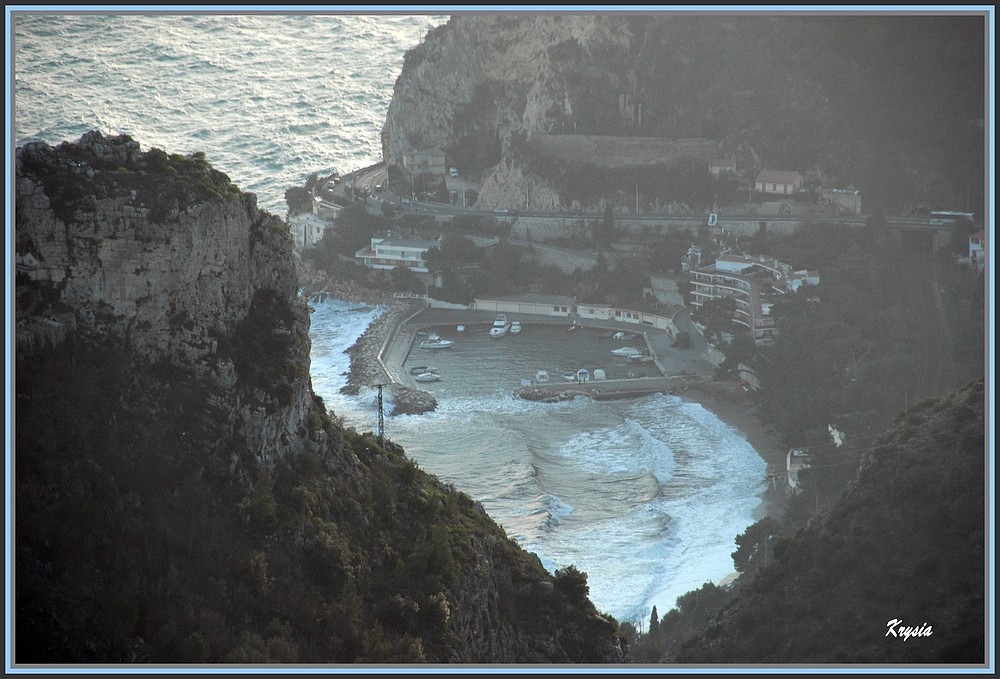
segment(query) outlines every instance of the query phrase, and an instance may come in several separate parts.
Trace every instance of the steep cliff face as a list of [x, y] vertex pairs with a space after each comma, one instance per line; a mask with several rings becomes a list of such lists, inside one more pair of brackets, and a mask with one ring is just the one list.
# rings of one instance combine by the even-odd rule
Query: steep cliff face
[[[536, 183], [535, 194], [527, 197], [530, 207], [546, 210], [555, 201], [550, 190], [542, 187], [540, 176], [524, 177], [508, 158], [502, 177], [493, 178], [493, 165], [508, 154], [513, 141], [539, 133], [565, 130], [564, 121], [572, 119], [578, 93], [573, 91], [566, 72], [586, 67], [594, 56], [624, 53], [631, 39], [621, 18], [579, 15], [564, 15], [523, 17], [478, 15], [453, 17], [447, 24], [429, 33], [424, 43], [407, 54], [403, 71], [397, 80], [382, 134], [383, 158], [389, 165], [399, 164], [405, 151], [445, 146], [453, 162], [475, 178], [482, 177], [488, 196], [480, 199], [479, 205], [523, 207], [528, 186]], [[565, 48], [585, 54], [584, 63], [567, 64], [561, 55]], [[496, 137], [495, 152], [485, 147]]]
[[465, 117], [482, 115], [487, 130], [499, 125], [505, 142], [515, 133], [528, 134], [550, 131], [556, 117], [572, 115], [572, 105], [562, 73], [567, 65], [549, 55], [554, 46], [572, 44], [595, 54], [626, 49], [630, 37], [621, 18], [588, 15], [517, 16], [463, 15], [452, 18], [447, 24], [430, 32], [424, 42], [406, 55], [403, 71], [397, 80], [383, 131], [383, 159], [391, 164], [398, 162], [405, 151], [452, 143]]
[[[235, 356], [224, 345], [264, 295], [280, 299], [288, 318], [269, 330], [275, 340], [290, 350], [289, 365], [308, 360], [308, 319], [306, 307], [296, 300], [296, 278], [281, 221], [257, 209], [254, 196], [239, 194], [224, 175], [213, 170], [201, 159], [168, 158], [159, 152], [140, 154], [136, 143], [123, 139], [104, 139], [92, 132], [66, 153], [55, 153], [43, 143], [21, 148], [17, 160], [17, 252], [31, 255], [38, 263], [28, 271], [33, 284], [18, 297], [25, 305], [44, 299], [46, 304], [73, 309], [79, 334], [115, 344], [146, 363], [166, 362], [177, 371], [191, 376], [212, 393], [216, 407], [234, 414], [228, 434], [246, 436], [249, 450], [262, 459], [298, 440], [294, 433], [305, 416], [309, 381], [291, 377], [281, 382], [288, 393], [280, 400], [261, 389], [236, 389]], [[214, 200], [201, 200], [200, 190], [215, 192]], [[190, 186], [197, 181], [214, 182], [214, 186]]]
[[[520, 142], [540, 134], [632, 136], [638, 138], [713, 140], [719, 144], [718, 156], [734, 160], [745, 182], [761, 168], [797, 170], [829, 186], [859, 186], [868, 211], [874, 205], [914, 199], [907, 177], [921, 175], [921, 202], [966, 203], [966, 182], [950, 179], [956, 166], [976, 174], [970, 185], [981, 186], [983, 135], [984, 50], [982, 17], [697, 16], [658, 12], [645, 15], [461, 15], [429, 33], [423, 43], [406, 54], [383, 129], [383, 160], [398, 167], [405, 151], [442, 147], [452, 165], [484, 184], [478, 203], [481, 207], [510, 206], [546, 209], [556, 193], [567, 208], [568, 181], [559, 171], [529, 163], [517, 153]], [[597, 200], [630, 194], [632, 177], [602, 177], [574, 183]], [[648, 199], [674, 200], [683, 182], [661, 182], [667, 189], [647, 188]], [[928, 129], [939, 131], [940, 137], [928, 138]], [[700, 175], [708, 171], [699, 157]]]
[[16, 173], [17, 312], [15, 480], [16, 662], [376, 662], [621, 662], [625, 655], [613, 622], [601, 618], [586, 599], [567, 595], [539, 563], [517, 547], [471, 500], [420, 471], [396, 445], [340, 428], [309, 387], [309, 311], [299, 295], [290, 238], [282, 222], [261, 210], [198, 154], [186, 157], [139, 149], [134, 140], [91, 133], [72, 144], [18, 148]]

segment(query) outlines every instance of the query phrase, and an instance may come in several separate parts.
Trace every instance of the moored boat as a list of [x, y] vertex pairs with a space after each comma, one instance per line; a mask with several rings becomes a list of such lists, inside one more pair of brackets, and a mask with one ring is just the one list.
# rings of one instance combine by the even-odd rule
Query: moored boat
[[535, 375], [535, 382], [541, 384], [550, 383], [550, 377], [548, 372], [544, 370], [538, 370]]
[[630, 340], [636, 337], [636, 333], [628, 333], [621, 331], [614, 333], [613, 338], [617, 340]]
[[497, 315], [497, 317], [493, 325], [490, 330], [491, 337], [501, 337], [505, 335], [509, 332], [511, 325], [504, 314]]
[[444, 339], [433, 333], [428, 336], [428, 339], [420, 343], [420, 348], [425, 349], [442, 349], [449, 348], [455, 344], [453, 340]]
[[512, 334], [517, 334], [521, 332], [522, 328], [520, 321], [514, 321], [511, 323], [510, 332]]
[[411, 375], [420, 375], [426, 373], [436, 373], [438, 369], [435, 367], [422, 365], [420, 366], [411, 367], [409, 371]]
[[438, 373], [427, 372], [416, 376], [414, 379], [418, 382], [433, 382], [438, 381], [442, 378]]
[[643, 353], [641, 351], [635, 348], [631, 347], [622, 347], [617, 349], [612, 350], [611, 353], [618, 356], [628, 357], [635, 356], [639, 356]]

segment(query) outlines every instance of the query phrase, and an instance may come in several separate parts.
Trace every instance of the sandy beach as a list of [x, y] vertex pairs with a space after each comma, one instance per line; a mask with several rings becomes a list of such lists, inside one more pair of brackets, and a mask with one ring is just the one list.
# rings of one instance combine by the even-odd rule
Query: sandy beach
[[[772, 427], [760, 421], [753, 411], [753, 404], [739, 386], [732, 383], [717, 382], [699, 385], [681, 396], [685, 400], [698, 403], [711, 412], [720, 420], [738, 430], [768, 465], [768, 473], [784, 472], [787, 447], [782, 445], [777, 434]], [[779, 478], [776, 488], [770, 483], [761, 495], [762, 504], [754, 513], [756, 520], [768, 515], [779, 517], [783, 511], [785, 498], [783, 479]]]

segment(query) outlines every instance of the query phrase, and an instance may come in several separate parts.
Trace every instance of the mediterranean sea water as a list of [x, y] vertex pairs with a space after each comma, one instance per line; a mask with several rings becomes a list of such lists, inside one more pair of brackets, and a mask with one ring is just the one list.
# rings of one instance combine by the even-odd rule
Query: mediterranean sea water
[[[530, 325], [520, 335], [493, 341], [470, 328], [446, 354], [414, 351], [407, 363], [438, 365], [445, 379], [427, 386], [440, 402], [434, 414], [387, 418], [387, 434], [425, 469], [481, 501], [491, 516], [551, 570], [571, 564], [588, 573], [592, 599], [598, 608], [622, 620], [645, 621], [653, 604], [666, 613], [680, 594], [730, 574], [734, 537], [752, 523], [766, 465], [741, 435], [699, 405], [666, 396], [600, 403], [584, 399], [554, 404], [524, 402], [511, 395], [521, 380], [544, 368], [558, 381], [560, 368], [621, 368], [609, 352], [607, 366], [570, 334], [555, 338]], [[314, 172], [356, 169], [380, 161], [380, 132], [404, 51], [418, 44], [429, 29], [446, 21], [444, 16], [254, 15], [17, 16], [13, 22], [15, 94], [13, 111], [15, 143], [72, 141], [88, 130], [129, 134], [146, 149], [156, 146], [175, 154], [199, 151], [244, 190], [256, 193], [260, 207], [284, 215], [284, 191]], [[374, 430], [376, 415], [373, 394], [340, 395], [349, 365], [345, 351], [382, 310], [354, 311], [346, 302], [317, 303], [311, 320], [313, 388], [347, 425]]]

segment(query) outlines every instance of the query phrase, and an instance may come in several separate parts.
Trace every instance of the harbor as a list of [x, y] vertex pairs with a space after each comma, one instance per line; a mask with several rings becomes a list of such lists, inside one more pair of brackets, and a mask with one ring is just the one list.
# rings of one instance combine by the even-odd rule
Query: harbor
[[[555, 401], [584, 396], [599, 400], [635, 397], [656, 393], [679, 394], [710, 378], [716, 364], [710, 350], [705, 346], [682, 349], [673, 346], [674, 326], [667, 330], [638, 328], [633, 324], [621, 322], [522, 314], [508, 317], [525, 329], [522, 336], [490, 337], [490, 330], [498, 316], [491, 311], [418, 307], [408, 312], [397, 313], [395, 326], [389, 331], [379, 351], [378, 361], [391, 383], [421, 388], [430, 378], [418, 380], [419, 374], [411, 374], [410, 367], [431, 362], [465, 343], [471, 338], [484, 338], [495, 343], [518, 343], [543, 331], [547, 338], [558, 345], [567, 362], [572, 362], [572, 348], [581, 345], [581, 338], [589, 339], [591, 352], [586, 356], [592, 370], [583, 370], [586, 374], [571, 381], [562, 374], [580, 369], [574, 364], [568, 366], [569, 370], [539, 365], [534, 369], [512, 377], [512, 392], [527, 400]], [[444, 347], [431, 350], [427, 337], [443, 338]], [[624, 344], [636, 348], [630, 354], [612, 355]], [[539, 372], [551, 374], [551, 382], [540, 382], [537, 378]], [[597, 356], [597, 351], [607, 353], [605, 365]], [[595, 337], [602, 341], [595, 349]]]

